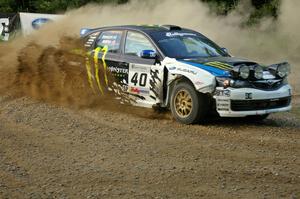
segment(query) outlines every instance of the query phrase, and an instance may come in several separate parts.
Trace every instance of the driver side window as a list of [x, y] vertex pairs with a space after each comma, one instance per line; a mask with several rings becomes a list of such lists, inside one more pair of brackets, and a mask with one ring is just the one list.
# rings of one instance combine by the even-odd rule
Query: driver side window
[[125, 47], [125, 54], [128, 55], [140, 56], [141, 52], [144, 50], [151, 50], [156, 51], [154, 47], [148, 39], [143, 34], [135, 32], [129, 31], [127, 34], [126, 38]]

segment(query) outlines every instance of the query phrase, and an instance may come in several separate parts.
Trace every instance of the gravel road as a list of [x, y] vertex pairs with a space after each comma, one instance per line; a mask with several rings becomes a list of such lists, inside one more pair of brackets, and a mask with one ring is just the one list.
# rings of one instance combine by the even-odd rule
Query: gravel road
[[217, 120], [205, 125], [181, 125], [170, 119], [168, 115], [154, 119], [142, 117], [132, 114], [99, 109], [86, 109], [78, 110], [51, 105], [26, 98], [11, 98], [3, 95], [0, 99], [0, 198], [145, 198], [278, 198], [300, 198], [300, 122], [293, 113], [278, 114], [271, 117], [264, 122], [248, 124], [244, 121], [230, 120]]

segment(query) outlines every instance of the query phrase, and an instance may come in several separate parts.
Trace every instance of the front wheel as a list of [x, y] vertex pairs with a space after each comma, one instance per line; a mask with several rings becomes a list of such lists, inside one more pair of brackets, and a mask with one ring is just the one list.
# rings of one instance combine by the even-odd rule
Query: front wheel
[[193, 86], [187, 82], [181, 82], [177, 84], [176, 84], [173, 90], [171, 97], [170, 106], [173, 117], [179, 122], [185, 124], [192, 124], [198, 122], [202, 122], [204, 121], [208, 111], [209, 107], [208, 101], [206, 96], [205, 95], [198, 92], [197, 92]]

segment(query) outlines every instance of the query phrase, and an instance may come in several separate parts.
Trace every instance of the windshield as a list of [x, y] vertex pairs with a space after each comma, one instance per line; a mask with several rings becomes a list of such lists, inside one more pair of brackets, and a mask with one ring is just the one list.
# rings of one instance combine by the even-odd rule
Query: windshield
[[156, 32], [151, 34], [152, 37], [162, 51], [165, 55], [171, 58], [182, 59], [186, 59], [202, 57], [212, 57], [227, 56], [229, 55], [214, 43], [207, 38], [199, 34], [192, 32]]

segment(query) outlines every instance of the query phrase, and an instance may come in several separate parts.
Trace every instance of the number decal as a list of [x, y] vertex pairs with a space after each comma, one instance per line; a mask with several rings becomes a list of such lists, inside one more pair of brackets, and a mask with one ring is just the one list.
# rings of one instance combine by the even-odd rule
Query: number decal
[[[147, 83], [147, 79], [148, 75], [145, 73], [141, 73], [140, 75], [136, 72], [133, 76], [131, 80], [131, 83], [133, 83], [135, 87], [138, 83], [138, 86], [143, 87], [145, 87]], [[138, 77], [139, 75], [139, 79]]]
[[147, 82], [147, 74], [146, 73], [142, 73], [140, 76], [139, 84], [141, 87], [145, 87]]
[[135, 73], [132, 78], [131, 81], [132, 84], [133, 82], [135, 87], [136, 86], [138, 82], [137, 78], [138, 80], [138, 73]]

